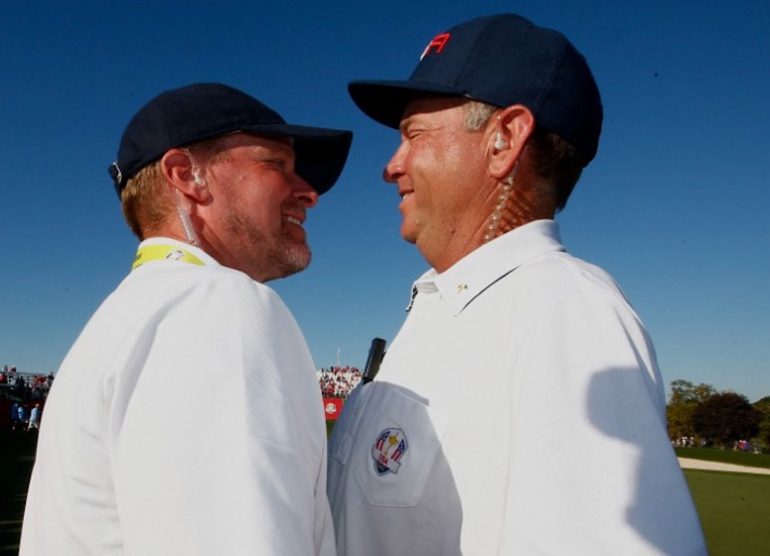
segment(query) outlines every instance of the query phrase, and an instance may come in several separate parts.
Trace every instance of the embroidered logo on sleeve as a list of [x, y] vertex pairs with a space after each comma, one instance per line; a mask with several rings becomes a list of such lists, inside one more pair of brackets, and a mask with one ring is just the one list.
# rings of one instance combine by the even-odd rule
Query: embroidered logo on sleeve
[[395, 428], [387, 428], [378, 435], [371, 452], [375, 463], [375, 469], [379, 475], [383, 475], [389, 472], [396, 474], [401, 466], [401, 460], [408, 448], [408, 442], [405, 434], [401, 429]]

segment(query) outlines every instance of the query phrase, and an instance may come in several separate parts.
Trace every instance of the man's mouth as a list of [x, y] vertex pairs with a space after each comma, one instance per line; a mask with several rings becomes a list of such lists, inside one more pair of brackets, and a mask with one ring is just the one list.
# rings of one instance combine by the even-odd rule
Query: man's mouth
[[302, 226], [303, 222], [298, 217], [286, 215], [288, 216], [285, 217], [287, 221], [294, 224], [298, 226]]

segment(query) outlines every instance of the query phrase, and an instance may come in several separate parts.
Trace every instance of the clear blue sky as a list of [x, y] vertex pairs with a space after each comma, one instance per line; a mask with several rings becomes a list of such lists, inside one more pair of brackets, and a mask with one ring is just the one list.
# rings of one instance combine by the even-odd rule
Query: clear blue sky
[[393, 339], [403, 319], [411, 283], [426, 267], [415, 248], [400, 239], [396, 189], [381, 182], [381, 169], [398, 141], [396, 134], [361, 115], [347, 96], [346, 83], [353, 78], [406, 78], [431, 36], [473, 16], [512, 11], [564, 32], [589, 59], [604, 99], [605, 124], [598, 157], [585, 173], [566, 209], [558, 218], [568, 250], [607, 269], [617, 278], [653, 335], [665, 381], [682, 378], [744, 393], [753, 401], [770, 393], [770, 201], [770, 68], [770, 2], [727, 3], [714, 1], [592, 2], [494, 1], [284, 2], [37, 2], [6, 0], [0, 15], [0, 246], [3, 259], [0, 287], [0, 361], [27, 371], [54, 371], [94, 309], [127, 273], [136, 243], [122, 220], [106, 168], [114, 158], [120, 134], [134, 111], [160, 91], [198, 81], [221, 81], [244, 89], [276, 108], [290, 121], [352, 129], [356, 133], [350, 161], [339, 183], [309, 215], [308, 229], [315, 259], [308, 271], [273, 284], [303, 327], [317, 366], [334, 365], [339, 347], [341, 363], [363, 367], [371, 337]]

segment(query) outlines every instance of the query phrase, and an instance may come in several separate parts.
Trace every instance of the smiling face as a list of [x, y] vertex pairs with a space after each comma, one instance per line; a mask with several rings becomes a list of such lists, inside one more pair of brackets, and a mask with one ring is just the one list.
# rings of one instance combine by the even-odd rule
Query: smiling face
[[201, 235], [212, 255], [223, 265], [243, 271], [255, 280], [262, 282], [290, 275], [308, 267], [311, 256], [303, 226], [307, 210], [317, 203], [318, 193], [294, 171], [294, 153], [290, 139], [278, 138], [271, 139], [240, 133], [222, 138], [219, 148], [220, 152], [203, 166], [201, 178], [210, 191], [211, 201], [200, 211], [206, 222]]
[[487, 134], [483, 131], [467, 131], [465, 125], [464, 99], [446, 98], [429, 98], [411, 101], [407, 106], [400, 125], [401, 144], [385, 168], [384, 177], [387, 182], [396, 184], [402, 200], [399, 207], [403, 218], [401, 233], [404, 239], [415, 244], [426, 259], [437, 271], [442, 272], [483, 243], [485, 221], [492, 210], [495, 184], [487, 172]]

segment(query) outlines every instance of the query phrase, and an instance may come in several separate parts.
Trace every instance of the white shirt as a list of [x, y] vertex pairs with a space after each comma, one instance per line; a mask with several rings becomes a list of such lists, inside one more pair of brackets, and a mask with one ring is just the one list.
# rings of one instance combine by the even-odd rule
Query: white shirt
[[556, 555], [705, 554], [703, 536], [689, 492], [666, 434], [663, 387], [651, 343], [638, 318], [611, 277], [598, 268], [568, 255], [561, 246], [556, 222], [536, 220], [477, 249], [441, 275], [431, 269], [413, 285], [416, 295], [405, 323], [387, 353], [375, 381], [357, 390], [335, 427], [330, 447], [329, 490], [339, 555], [437, 555], [552, 554]]
[[271, 289], [219, 264], [199, 248], [157, 237], [141, 245], [177, 245], [199, 258], [204, 266], [169, 260], [150, 261], [131, 272], [92, 317], [60, 367], [48, 401], [26, 508], [21, 545], [21, 555], [290, 555], [334, 554], [333, 534], [325, 488], [325, 433], [320, 392], [308, 348], [290, 312]]

